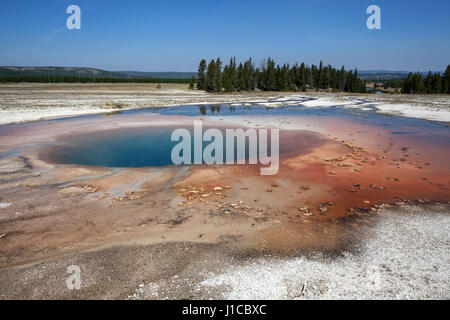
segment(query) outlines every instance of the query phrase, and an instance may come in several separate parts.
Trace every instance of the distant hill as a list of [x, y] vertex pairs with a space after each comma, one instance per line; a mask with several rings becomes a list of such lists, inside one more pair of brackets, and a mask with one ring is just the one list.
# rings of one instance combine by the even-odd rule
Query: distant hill
[[95, 68], [81, 67], [32, 67], [2, 66], [0, 69], [0, 74], [2, 77], [21, 76], [47, 76], [52, 77], [56, 76], [61, 77], [75, 77], [104, 78], [125, 79], [142, 78], [165, 79], [191, 79], [192, 76], [196, 77], [196, 73], [192, 72], [150, 72], [128, 71], [108, 71]]
[[193, 75], [195, 78], [198, 74], [194, 72], [151, 72], [129, 71], [119, 71], [117, 72], [125, 75], [138, 77], [145, 78], [154, 78], [163, 79], [167, 78], [176, 79], [191, 79]]
[[77, 77], [87, 77], [110, 78], [125, 78], [130, 77], [120, 73], [102, 70], [101, 69], [80, 67], [23, 67], [9, 66], [0, 67], [0, 74], [5, 77], [10, 76], [54, 76]]
[[[376, 80], [397, 80], [406, 78], [410, 71], [399, 71], [377, 70], [363, 70], [359, 71], [358, 69], [358, 76], [363, 80], [367, 80], [371, 81]], [[423, 75], [421, 76], [425, 76], [428, 74], [428, 70], [427, 72], [419, 72]], [[440, 71], [438, 71], [442, 74], [444, 73]], [[435, 73], [434, 70], [433, 73]]]

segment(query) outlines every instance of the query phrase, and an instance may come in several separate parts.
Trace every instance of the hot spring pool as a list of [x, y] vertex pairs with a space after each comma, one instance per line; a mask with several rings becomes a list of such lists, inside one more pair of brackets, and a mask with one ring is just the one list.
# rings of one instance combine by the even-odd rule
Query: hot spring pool
[[[178, 127], [172, 126], [152, 126], [122, 129], [108, 130], [75, 135], [62, 138], [58, 144], [45, 148], [40, 157], [53, 163], [113, 167], [129, 167], [134, 168], [152, 166], [158, 167], [172, 165], [171, 151], [179, 141], [171, 141], [171, 133]], [[448, 128], [438, 123], [417, 119], [384, 115], [371, 111], [351, 110], [338, 107], [316, 108], [306, 108], [294, 105], [275, 108], [269, 108], [255, 104], [238, 106], [225, 105], [219, 106], [180, 106], [155, 109], [145, 109], [125, 111], [112, 115], [114, 119], [127, 122], [130, 117], [134, 119], [151, 114], [157, 114], [179, 120], [181, 115], [188, 119], [186, 123], [192, 123], [189, 117], [203, 117], [215, 120], [235, 116], [247, 117], [256, 116], [260, 119], [272, 118], [279, 119], [283, 116], [304, 117], [315, 117], [316, 122], [326, 123], [335, 119], [347, 120], [350, 125], [355, 122], [389, 130], [391, 135], [409, 135], [421, 137], [419, 133], [430, 132], [438, 133], [433, 140], [436, 144], [448, 145]], [[280, 158], [290, 154], [307, 152], [324, 143], [324, 138], [310, 131], [298, 131], [280, 130]], [[92, 115], [63, 120], [51, 120], [47, 122], [58, 121], [76, 121], [80, 119], [89, 119], [95, 127], [96, 120], [106, 117], [105, 115]], [[248, 144], [244, 158], [248, 161]], [[203, 142], [203, 149], [210, 142]], [[192, 126], [186, 125], [187, 129], [192, 131]], [[222, 152], [226, 155], [225, 144]], [[237, 160], [235, 147], [235, 159]]]

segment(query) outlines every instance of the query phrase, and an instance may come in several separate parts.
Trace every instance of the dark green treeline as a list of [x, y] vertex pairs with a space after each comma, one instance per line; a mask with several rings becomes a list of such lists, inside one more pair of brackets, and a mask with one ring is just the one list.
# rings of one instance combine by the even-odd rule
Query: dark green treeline
[[407, 77], [403, 82], [402, 89], [402, 93], [411, 94], [415, 93], [420, 94], [450, 94], [450, 65], [448, 65], [443, 75], [441, 77], [440, 73], [434, 73], [434, 74], [430, 71], [425, 78], [419, 72], [415, 73], [409, 73]]
[[82, 77], [74, 76], [48, 75], [9, 75], [5, 76], [0, 73], [0, 83], [19, 83], [23, 82], [38, 83], [188, 83], [192, 80], [188, 79], [176, 79], [164, 78], [160, 79], [156, 78], [120, 78], [98, 77]]
[[222, 67], [222, 62], [220, 58], [216, 60], [211, 60], [209, 64], [203, 59], [199, 65], [198, 70], [197, 89], [204, 90], [210, 92], [215, 92], [252, 91], [256, 89], [267, 91], [305, 91], [309, 89], [353, 92], [362, 93], [366, 91], [366, 86], [364, 81], [359, 78], [357, 70], [351, 71], [346, 71], [343, 65], [339, 71], [329, 65], [325, 67], [321, 61], [319, 66], [313, 65], [307, 67], [304, 63], [291, 65], [287, 64], [280, 65], [270, 58], [261, 62], [260, 67], [255, 68], [251, 58], [243, 63], [236, 64], [236, 60], [233, 56], [228, 64]]

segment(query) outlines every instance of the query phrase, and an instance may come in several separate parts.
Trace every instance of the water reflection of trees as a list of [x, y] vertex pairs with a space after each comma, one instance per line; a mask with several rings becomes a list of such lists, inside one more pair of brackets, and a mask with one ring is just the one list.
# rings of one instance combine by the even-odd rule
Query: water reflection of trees
[[217, 110], [217, 113], [220, 113], [220, 106], [215, 106], [214, 105], [210, 106], [210, 108], [211, 113], [212, 113], [214, 114]]
[[[212, 114], [217, 113], [217, 114], [221, 112], [221, 106], [220, 106], [213, 105], [209, 106], [209, 109]], [[207, 107], [205, 106], [199, 106], [199, 110], [202, 116], [207, 114]]]
[[[211, 105], [209, 106], [199, 106], [199, 111], [202, 115], [206, 115], [208, 109], [211, 114], [218, 114], [222, 111], [221, 107], [228, 107], [228, 112], [232, 113], [237, 111], [237, 106], [227, 105], [222, 106], [218, 105]], [[252, 107], [251, 105], [247, 105], [243, 106], [240, 106], [241, 110], [249, 111], [253, 108]], [[270, 109], [268, 106], [267, 108], [268, 112]]]

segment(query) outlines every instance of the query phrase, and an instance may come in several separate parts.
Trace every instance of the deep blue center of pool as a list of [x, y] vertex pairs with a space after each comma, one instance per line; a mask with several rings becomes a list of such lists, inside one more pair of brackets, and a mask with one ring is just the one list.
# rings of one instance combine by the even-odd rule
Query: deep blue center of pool
[[171, 131], [169, 128], [161, 128], [157, 130], [147, 130], [141, 129], [110, 131], [79, 136], [66, 140], [64, 144], [53, 147], [50, 153], [51, 160], [59, 163], [85, 165], [94, 166], [127, 167], [160, 166], [171, 165], [171, 151], [176, 142], [170, 141]]
[[[152, 128], [139, 128], [103, 131], [98, 133], [90, 133], [67, 138], [60, 144], [46, 148], [45, 157], [53, 162], [65, 164], [72, 164], [94, 166], [127, 167], [165, 166], [174, 164], [171, 157], [173, 147], [183, 140], [171, 141], [171, 133], [179, 127], [154, 127]], [[245, 139], [245, 157], [238, 156], [236, 139], [233, 150], [235, 162], [243, 158], [248, 162], [249, 156], [249, 139]], [[322, 140], [310, 134], [302, 144], [305, 150]], [[191, 157], [190, 163], [194, 163], [194, 141], [192, 128], [187, 128], [190, 132], [192, 137], [189, 141]], [[286, 144], [280, 147], [280, 153], [296, 152], [296, 145]], [[223, 136], [223, 163], [227, 156], [225, 131], [221, 129]], [[267, 147], [269, 157], [271, 150], [271, 136], [268, 132]], [[202, 152], [212, 141], [202, 141]], [[183, 155], [183, 150], [178, 154]], [[214, 150], [211, 155], [215, 156]]]

